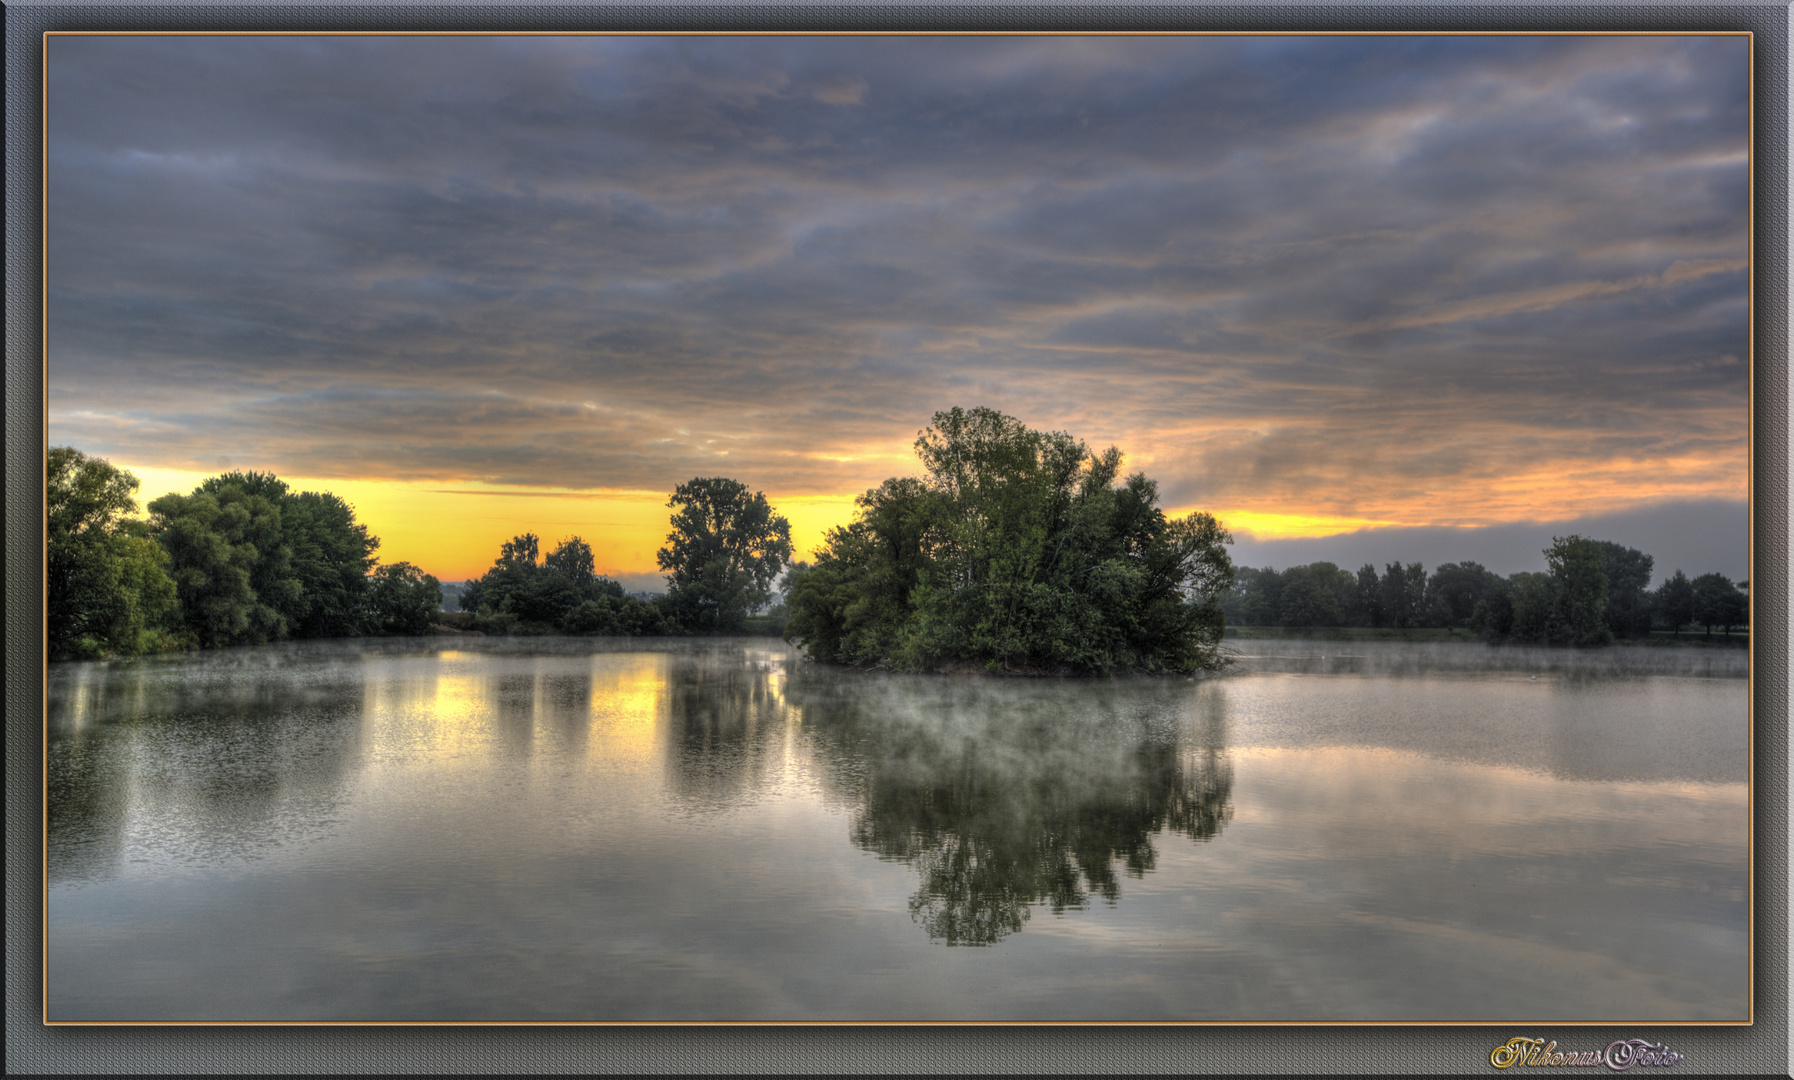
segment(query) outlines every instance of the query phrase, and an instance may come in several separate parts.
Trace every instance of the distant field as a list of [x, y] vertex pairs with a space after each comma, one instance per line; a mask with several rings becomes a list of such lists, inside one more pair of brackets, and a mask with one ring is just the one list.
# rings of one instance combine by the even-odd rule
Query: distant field
[[[1226, 639], [1251, 640], [1322, 640], [1436, 642], [1453, 641], [1474, 642], [1480, 640], [1473, 632], [1462, 629], [1431, 628], [1293, 627], [1229, 626], [1225, 632]], [[1716, 633], [1710, 640], [1697, 631], [1684, 631], [1678, 637], [1666, 631], [1654, 631], [1649, 638], [1629, 639], [1623, 643], [1631, 645], [1742, 648], [1748, 646], [1748, 634], [1736, 630], [1729, 638]]]

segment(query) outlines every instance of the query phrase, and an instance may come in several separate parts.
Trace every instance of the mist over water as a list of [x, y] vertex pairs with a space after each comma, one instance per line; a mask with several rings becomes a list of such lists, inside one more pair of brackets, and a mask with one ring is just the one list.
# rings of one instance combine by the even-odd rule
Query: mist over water
[[955, 945], [988, 945], [1022, 929], [1037, 905], [1058, 914], [1120, 899], [1122, 877], [1140, 878], [1157, 866], [1158, 844], [1210, 840], [1231, 817], [1232, 772], [1218, 714], [1210, 708], [1200, 720], [1185, 715], [1180, 686], [1140, 681], [1094, 685], [1069, 695], [1064, 684], [890, 676], [845, 680], [806, 670], [789, 687], [789, 699], [802, 706], [826, 786], [852, 808], [851, 838], [861, 849], [917, 869], [920, 884], [908, 903], [913, 918], [934, 939]]
[[1687, 678], [1748, 678], [1749, 654], [1743, 647], [1649, 646], [1620, 644], [1596, 649], [1557, 648], [1523, 645], [1490, 646], [1472, 642], [1369, 642], [1306, 640], [1228, 640], [1223, 649], [1230, 661], [1229, 675], [1281, 671], [1305, 674], [1350, 674], [1431, 677], [1449, 673], [1547, 675], [1573, 679], [1610, 680], [1655, 676]]
[[1617, 649], [1586, 652], [1352, 642], [1234, 642], [1236, 662], [1218, 678], [1076, 680], [914, 676], [823, 668], [775, 641], [546, 639], [318, 643], [51, 668], [49, 683], [49, 1003], [52, 1019], [538, 1020], [921, 1019], [1253, 1020], [1738, 1020], [1748, 1011], [1748, 724], [1743, 649]]

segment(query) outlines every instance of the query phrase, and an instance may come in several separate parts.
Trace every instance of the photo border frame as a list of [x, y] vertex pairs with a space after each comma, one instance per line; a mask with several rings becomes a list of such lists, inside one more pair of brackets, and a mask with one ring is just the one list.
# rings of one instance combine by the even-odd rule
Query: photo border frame
[[[854, 1073], [1493, 1073], [1489, 1052], [1514, 1036], [1554, 1039], [1565, 1049], [1598, 1049], [1617, 1038], [1664, 1042], [1683, 1055], [1676, 1072], [1786, 1075], [1790, 1064], [1788, 974], [1788, 224], [1789, 8], [1782, 3], [1589, 5], [1107, 4], [898, 5], [864, 4], [337, 5], [239, 2], [216, 5], [13, 3], [6, 16], [6, 663], [6, 1063], [8, 1073]], [[1752, 31], [1754, 38], [1752, 490], [1753, 1026], [1494, 1026], [1371, 1024], [1182, 1026], [792, 1025], [412, 1026], [389, 1025], [47, 1027], [42, 1022], [43, 871], [43, 457], [46, 441], [42, 274], [42, 33], [67, 30], [152, 31], [666, 31], [670, 32], [1101, 31]]]

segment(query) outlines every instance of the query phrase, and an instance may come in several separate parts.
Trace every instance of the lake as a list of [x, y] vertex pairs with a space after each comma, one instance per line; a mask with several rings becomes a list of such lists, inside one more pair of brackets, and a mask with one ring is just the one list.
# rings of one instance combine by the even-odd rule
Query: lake
[[1085, 680], [910, 676], [821, 668], [774, 640], [428, 639], [292, 644], [127, 662], [52, 665], [48, 680], [47, 1010], [51, 1021], [1703, 1021], [1749, 1016], [1748, 687], [1743, 650], [1623, 647], [1587, 652], [1354, 642], [1229, 642], [1238, 660], [1217, 678]]

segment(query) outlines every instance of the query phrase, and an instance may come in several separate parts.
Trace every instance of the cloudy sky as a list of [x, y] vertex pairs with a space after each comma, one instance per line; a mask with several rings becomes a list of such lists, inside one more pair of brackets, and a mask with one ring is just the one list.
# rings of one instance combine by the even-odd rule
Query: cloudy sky
[[513, 532], [586, 536], [613, 574], [651, 576], [673, 486], [695, 475], [730, 475], [768, 493], [811, 548], [867, 486], [918, 469], [909, 445], [935, 410], [980, 404], [1126, 452], [1175, 507], [1212, 510], [1236, 533], [1238, 563], [1479, 558], [1497, 571], [1543, 568], [1536, 539], [1579, 529], [1652, 550], [1660, 570], [1744, 572], [1748, 369], [1748, 41], [1732, 37], [62, 37], [49, 41], [47, 83], [49, 437], [132, 469], [150, 498], [226, 468], [271, 469], [303, 488], [343, 492], [385, 541], [381, 553], [455, 580], [481, 571]]

